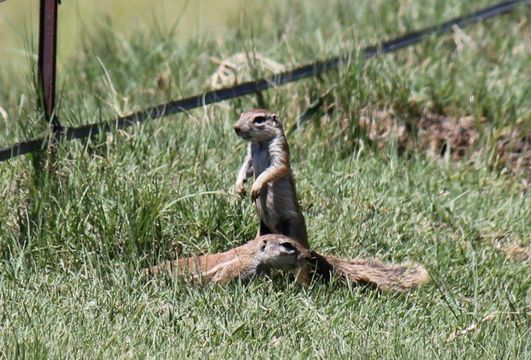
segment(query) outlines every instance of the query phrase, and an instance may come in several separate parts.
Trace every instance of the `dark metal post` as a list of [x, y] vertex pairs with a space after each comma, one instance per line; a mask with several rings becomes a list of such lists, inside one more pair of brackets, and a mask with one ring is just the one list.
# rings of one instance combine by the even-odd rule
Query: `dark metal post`
[[52, 124], [55, 135], [59, 135], [63, 130], [56, 113], [55, 104], [56, 59], [57, 45], [57, 29], [58, 7], [59, 0], [40, 0], [39, 46], [38, 67], [38, 83], [40, 95], [40, 101], [39, 105], [44, 108], [45, 117], [48, 122]]

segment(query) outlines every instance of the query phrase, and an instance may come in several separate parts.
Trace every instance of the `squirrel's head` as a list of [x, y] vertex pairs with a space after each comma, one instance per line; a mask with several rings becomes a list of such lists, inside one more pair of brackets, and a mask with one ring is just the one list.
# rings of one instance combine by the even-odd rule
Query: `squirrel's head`
[[239, 120], [235, 123], [234, 128], [237, 135], [245, 140], [260, 143], [264, 143], [269, 141], [279, 135], [283, 134], [282, 125], [276, 114], [270, 111], [261, 109], [254, 109], [242, 113]]
[[262, 264], [272, 269], [290, 270], [295, 269], [301, 266], [303, 262], [311, 257], [310, 252], [295, 241], [285, 236], [276, 234], [262, 235], [256, 239], [258, 243], [258, 256]]

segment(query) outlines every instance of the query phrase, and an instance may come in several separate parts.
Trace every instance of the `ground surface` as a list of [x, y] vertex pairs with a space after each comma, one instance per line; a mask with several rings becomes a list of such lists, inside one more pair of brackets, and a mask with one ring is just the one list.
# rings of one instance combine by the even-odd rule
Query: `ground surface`
[[[227, 250], [253, 237], [258, 224], [249, 200], [239, 200], [231, 188], [246, 148], [230, 128], [240, 112], [257, 106], [256, 98], [250, 97], [219, 104], [98, 138], [61, 144], [54, 154], [29, 155], [0, 164], [0, 354], [7, 356], [128, 358], [133, 357], [238, 357], [409, 358], [530, 358], [529, 328], [531, 203], [529, 193], [530, 73], [529, 9], [522, 8], [516, 13], [440, 37], [395, 54], [364, 63], [354, 60], [336, 73], [265, 92], [265, 105], [279, 113], [287, 129], [319, 96], [324, 98], [315, 115], [289, 135], [294, 172], [313, 247], [345, 257], [372, 257], [390, 261], [411, 260], [424, 263], [434, 281], [407, 296], [316, 284], [305, 290], [286, 280], [274, 282], [266, 279], [246, 285], [236, 283], [224, 288], [191, 288], [170, 278], [147, 282], [140, 274], [141, 268], [175, 256]], [[87, 29], [78, 51], [60, 67], [61, 121], [70, 126], [88, 123], [208, 89], [231, 78], [218, 72], [219, 60], [247, 51], [251, 65], [237, 64], [239, 80], [260, 76], [281, 65], [287, 68], [347, 51], [464, 13], [489, 2], [376, 1], [362, 1], [355, 8], [347, 1], [270, 3], [258, 10], [243, 9], [224, 32], [181, 42], [166, 24], [153, 24], [148, 32], [122, 33], [108, 24], [97, 23]], [[45, 129], [35, 110], [29, 59], [25, 74], [0, 67], [1, 146], [43, 133]], [[261, 56], [272, 61], [253, 61]]]

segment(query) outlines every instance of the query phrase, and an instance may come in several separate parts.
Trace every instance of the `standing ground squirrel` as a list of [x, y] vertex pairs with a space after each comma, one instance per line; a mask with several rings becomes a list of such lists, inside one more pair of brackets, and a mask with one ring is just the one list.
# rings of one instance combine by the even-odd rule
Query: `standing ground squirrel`
[[272, 234], [258, 237], [241, 246], [221, 253], [182, 258], [175, 261], [168, 261], [144, 270], [146, 274], [151, 275], [165, 271], [177, 276], [198, 284], [210, 282], [223, 284], [235, 279], [249, 280], [258, 276], [268, 274], [270, 270], [276, 269], [283, 270], [293, 270], [301, 268], [310, 257], [309, 251], [301, 246], [296, 242], [282, 235]]
[[254, 174], [255, 180], [252, 186], [251, 197], [255, 203], [260, 221], [259, 236], [272, 233], [285, 235], [297, 241], [305, 248], [309, 248], [305, 221], [297, 198], [294, 179], [291, 170], [288, 144], [285, 137], [282, 125], [278, 119], [276, 114], [270, 111], [261, 109], [254, 109], [241, 114], [240, 118], [234, 126], [237, 135], [245, 140], [250, 141], [247, 154], [237, 176], [235, 187], [237, 193], [244, 196], [246, 192], [245, 185], [246, 179]]

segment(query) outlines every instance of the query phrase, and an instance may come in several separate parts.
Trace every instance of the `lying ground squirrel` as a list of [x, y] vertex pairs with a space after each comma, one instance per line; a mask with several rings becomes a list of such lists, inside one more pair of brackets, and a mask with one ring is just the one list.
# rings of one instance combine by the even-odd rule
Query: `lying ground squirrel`
[[166, 272], [198, 285], [208, 283], [224, 284], [232, 280], [240, 279], [246, 281], [262, 275], [269, 274], [272, 269], [296, 272], [300, 276], [296, 279], [299, 283], [308, 284], [314, 279], [329, 282], [332, 276], [337, 277], [340, 281], [355, 284], [372, 286], [378, 289], [403, 292], [418, 286], [427, 281], [428, 277], [426, 270], [421, 265], [409, 264], [389, 264], [361, 259], [346, 260], [333, 256], [322, 255], [309, 251], [297, 242], [282, 235], [270, 234], [258, 237], [239, 247], [221, 253], [182, 258], [175, 261], [168, 261], [144, 270], [145, 274], [152, 275]]
[[196, 284], [211, 282], [219, 284], [223, 284], [235, 279], [248, 280], [258, 276], [268, 274], [272, 269], [287, 270], [293, 270], [301, 268], [310, 257], [309, 251], [301, 246], [296, 242], [282, 235], [269, 234], [250, 241], [243, 245], [221, 253], [182, 258], [175, 261], [168, 261], [144, 270], [146, 274], [151, 275], [166, 271], [175, 276], [183, 278]]
[[[251, 198], [255, 203], [260, 222], [259, 234], [278, 233], [296, 239], [303, 248], [309, 249], [306, 224], [297, 199], [295, 184], [290, 165], [288, 144], [284, 134], [282, 125], [275, 113], [261, 108], [243, 112], [234, 126], [237, 136], [250, 142], [247, 155], [237, 177], [235, 189], [241, 196], [245, 195], [245, 180], [254, 174], [255, 180], [252, 186]], [[307, 259], [299, 273], [299, 281], [306, 284], [316, 276], [328, 281], [332, 275], [357, 284], [363, 283], [373, 285], [380, 289], [403, 291], [413, 288], [427, 281], [428, 275], [424, 267], [414, 264], [386, 264], [381, 262], [359, 259], [347, 260], [332, 256], [321, 255], [314, 251], [310, 251], [311, 257]]]
[[255, 180], [252, 186], [251, 197], [255, 204], [260, 221], [259, 235], [272, 234], [281, 234], [297, 241], [305, 248], [309, 248], [305, 221], [297, 199], [295, 184], [290, 165], [289, 150], [282, 126], [275, 113], [261, 109], [254, 109], [241, 114], [240, 118], [234, 126], [236, 134], [241, 138], [250, 142], [247, 154], [237, 176], [235, 191], [244, 197], [246, 193], [245, 184], [246, 180], [254, 174]]

